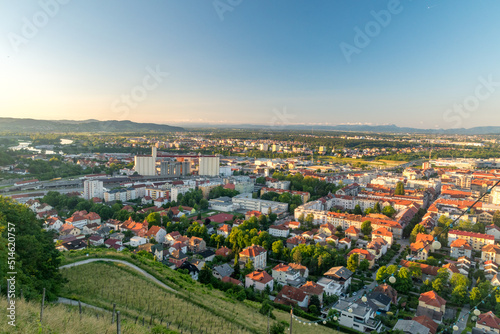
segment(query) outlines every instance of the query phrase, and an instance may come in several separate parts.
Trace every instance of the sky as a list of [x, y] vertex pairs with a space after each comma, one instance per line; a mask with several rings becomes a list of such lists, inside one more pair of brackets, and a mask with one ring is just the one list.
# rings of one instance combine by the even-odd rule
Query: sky
[[47, 119], [70, 119], [127, 120], [177, 125], [241, 124], [282, 125], [390, 124], [420, 128], [449, 128], [500, 125], [500, 2], [493, 0], [343, 0], [206, 0], [154, 0], [146, 1], [114, 0], [62, 0], [18, 1], [0, 0], [0, 117]]

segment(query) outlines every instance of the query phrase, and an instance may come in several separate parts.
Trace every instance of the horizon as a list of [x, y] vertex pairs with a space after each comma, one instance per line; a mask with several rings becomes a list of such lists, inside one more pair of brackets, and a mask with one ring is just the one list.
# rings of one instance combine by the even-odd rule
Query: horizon
[[500, 4], [490, 0], [471, 2], [393, 0], [362, 2], [331, 2], [323, 0], [315, 4], [235, 0], [231, 5], [225, 0], [200, 4], [194, 1], [146, 3], [113, 0], [104, 4], [93, 0], [82, 3], [55, 0], [37, 1], [31, 0], [21, 3], [1, 3], [0, 8], [7, 16], [0, 24], [2, 56], [0, 86], [3, 92], [0, 105], [4, 117], [59, 120], [78, 115], [75, 120], [129, 120], [134, 122], [192, 126], [203, 124], [211, 126], [255, 125], [282, 126], [390, 125], [432, 130], [500, 126], [500, 74], [497, 68], [500, 46], [493, 42], [500, 25]]

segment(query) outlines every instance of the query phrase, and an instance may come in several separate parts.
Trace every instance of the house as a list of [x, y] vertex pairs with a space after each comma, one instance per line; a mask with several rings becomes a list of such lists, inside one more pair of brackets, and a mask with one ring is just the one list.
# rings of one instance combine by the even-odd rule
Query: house
[[[432, 334], [436, 334], [438, 329], [438, 324], [430, 318], [429, 317], [424, 315], [424, 316], [413, 317], [415, 318], [411, 319], [426, 327], [429, 329], [429, 333]], [[415, 334], [415, 331], [414, 333], [411, 334]]]
[[314, 235], [313, 239], [315, 243], [321, 243], [326, 242], [326, 237], [327, 237], [326, 235], [322, 233], [319, 233]]
[[[442, 268], [447, 269], [450, 275], [449, 274], [449, 279], [454, 273], [461, 274], [462, 274], [459, 269], [456, 265], [456, 264], [450, 262], [445, 265], [442, 266]], [[466, 274], [465, 276], [467, 276]]]
[[177, 241], [170, 245], [168, 249], [169, 253], [173, 253], [175, 251], [182, 251], [183, 253], [187, 253], [188, 249], [187, 245], [181, 241]]
[[145, 219], [143, 223], [138, 223], [132, 220], [132, 218], [130, 218], [122, 224], [120, 228], [121, 231], [125, 231], [129, 230], [130, 231], [135, 235], [140, 237], [144, 237], [147, 233], [149, 228], [149, 224]]
[[104, 239], [103, 237], [96, 234], [91, 236], [90, 236], [88, 240], [91, 246], [96, 246], [104, 245]]
[[339, 239], [336, 235], [332, 235], [328, 236], [325, 240], [328, 244], [332, 244], [337, 247], [338, 247]]
[[157, 243], [159, 244], [152, 245], [151, 248], [151, 252], [158, 261], [162, 261], [166, 256], [168, 253], [168, 251], [162, 243]]
[[146, 234], [146, 238], [147, 236], [151, 241], [151, 239], [154, 240], [159, 243], [163, 243], [165, 240], [166, 235], [167, 235], [165, 227], [155, 226], [153, 224]]
[[285, 285], [275, 298], [274, 302], [279, 304], [288, 305], [295, 305], [304, 308], [308, 307], [310, 296], [300, 289], [291, 286]]
[[104, 244], [107, 248], [112, 248], [118, 251], [121, 251], [125, 249], [122, 244], [122, 241], [118, 239], [114, 239], [110, 238], [105, 241]]
[[334, 304], [332, 308], [337, 311], [339, 315], [338, 318], [339, 324], [356, 330], [362, 332], [380, 332], [383, 328], [381, 321], [375, 320], [376, 312], [378, 307], [369, 300], [365, 303], [351, 302], [341, 299]]
[[273, 288], [273, 281], [274, 283], [272, 276], [263, 270], [257, 270], [245, 276], [245, 288], [248, 288], [253, 286], [255, 290], [262, 291], [266, 289], [267, 286], [272, 292]]
[[424, 261], [428, 259], [429, 253], [433, 251], [432, 245], [434, 238], [430, 235], [422, 233], [418, 233], [416, 237], [416, 241], [410, 244], [410, 253], [407, 258], [411, 258], [415, 260], [422, 260]]
[[373, 291], [367, 295], [367, 298], [378, 307], [377, 311], [381, 312], [385, 312], [389, 311], [391, 303], [391, 298], [385, 294], [381, 292], [377, 292]]
[[467, 241], [471, 245], [474, 250], [481, 250], [483, 246], [488, 245], [493, 245], [495, 240], [494, 236], [492, 235], [477, 233], [464, 231], [454, 230], [450, 230], [448, 233], [448, 244], [451, 244], [454, 240], [459, 239], [463, 239]]
[[257, 218], [261, 216], [263, 214], [259, 211], [255, 210], [250, 210], [245, 213], [245, 220], [249, 220], [251, 217], [255, 217]]
[[464, 256], [463, 257], [459, 257], [456, 264], [462, 274], [467, 275], [470, 270], [471, 266], [472, 267], [476, 265], [468, 258]]
[[296, 221], [291, 221], [287, 223], [289, 229], [295, 230], [296, 229], [300, 228], [301, 224], [300, 222]]
[[232, 251], [228, 247], [224, 246], [223, 246], [216, 250], [215, 254], [216, 256], [229, 257], [231, 255]]
[[205, 249], [205, 250], [197, 252], [195, 255], [195, 257], [203, 259], [206, 262], [211, 262], [215, 258], [215, 254], [213, 251]]
[[286, 245], [288, 249], [292, 249], [297, 246], [301, 244], [306, 244], [306, 239], [300, 236], [294, 236], [296, 237], [288, 238], [286, 241]]
[[323, 233], [328, 236], [330, 236], [336, 233], [337, 231], [336, 227], [332, 224], [331, 223], [328, 223], [320, 225], [319, 233]]
[[221, 280], [222, 282], [229, 283], [240, 286], [244, 286], [242, 282], [236, 279], [232, 278], [228, 276], [221, 278]]
[[180, 269], [187, 270], [189, 275], [190, 275], [193, 280], [198, 280], [198, 278], [200, 270], [193, 264], [188, 261], [184, 261], [180, 266], [175, 269], [178, 270], [182, 270]]
[[431, 333], [430, 329], [416, 321], [412, 319], [413, 320], [407, 320], [399, 319], [393, 329], [393, 330], [397, 330], [401, 331], [406, 334], [431, 334]]
[[323, 276], [329, 279], [333, 280], [333, 282], [338, 284], [342, 287], [342, 291], [346, 291], [350, 285], [352, 281], [353, 272], [346, 268], [347, 267], [340, 266], [336, 266], [338, 267], [333, 267], [323, 274]]
[[372, 238], [374, 238], [378, 237], [384, 239], [388, 244], [390, 247], [393, 243], [393, 233], [389, 231], [384, 227], [379, 227], [381, 228], [375, 229], [372, 233]]
[[496, 286], [496, 287], [500, 286], [500, 276], [497, 272], [497, 274], [495, 274], [491, 280], [491, 284], [492, 286]]
[[299, 274], [301, 277], [306, 279], [308, 276], [309, 275], [309, 271], [307, 267], [300, 264], [293, 263], [289, 263], [288, 266], [295, 270], [299, 272]]
[[73, 225], [68, 223], [64, 224], [63, 224], [59, 230], [59, 234], [62, 236], [68, 235], [72, 235], [75, 236], [80, 234], [81, 232], [81, 230]]
[[500, 333], [500, 318], [499, 318], [491, 311], [489, 311], [489, 312], [481, 314], [478, 317], [475, 328], [482, 330], [487, 333], [491, 332], [496, 333]]
[[86, 244], [85, 240], [79, 239], [75, 239], [75, 240], [64, 242], [60, 245], [56, 247], [59, 251], [63, 251], [80, 250], [85, 249], [87, 246], [87, 242]]
[[169, 258], [168, 259], [169, 262], [175, 265], [176, 268], [179, 268], [183, 263], [187, 261], [188, 257], [182, 251], [176, 250], [171, 253]]
[[78, 212], [75, 212], [72, 216], [66, 219], [65, 222], [74, 226], [80, 229], [88, 223], [88, 220], [82, 215], [78, 214]]
[[225, 263], [223, 265], [215, 266], [214, 267], [212, 271], [213, 276], [218, 279], [223, 280], [221, 279], [227, 276], [231, 276], [234, 272], [234, 270], [229, 264]]
[[458, 258], [464, 256], [468, 258], [472, 258], [472, 248], [468, 242], [466, 240], [462, 239], [455, 239], [450, 245], [450, 253], [451, 257]]
[[377, 285], [373, 290], [374, 292], [378, 292], [382, 293], [388, 297], [389, 297], [391, 301], [393, 304], [397, 304], [398, 296], [398, 294], [396, 290], [391, 286], [386, 283], [379, 285]]
[[189, 239], [188, 246], [189, 251], [194, 252], [201, 252], [205, 250], [206, 250], [206, 243], [202, 238], [196, 237], [195, 238], [194, 236]]
[[115, 219], [110, 219], [106, 221], [105, 225], [108, 227], [109, 227], [115, 231], [119, 231], [120, 230], [123, 223], [123, 222], [120, 221]]
[[250, 261], [252, 261], [255, 269], [264, 269], [267, 265], [267, 251], [261, 246], [257, 245], [253, 245], [243, 249], [239, 254], [239, 262], [243, 264], [243, 265]]
[[181, 235], [178, 231], [174, 231], [166, 235], [165, 240], [165, 242], [171, 245], [180, 237], [181, 237]]
[[305, 284], [300, 287], [300, 290], [304, 292], [307, 295], [311, 296], [315, 295], [317, 296], [319, 300], [321, 305], [323, 305], [323, 303], [324, 287], [316, 283], [311, 281], [307, 281]]
[[217, 235], [221, 235], [226, 238], [229, 237], [230, 234], [232, 229], [230, 225], [226, 224], [223, 224], [222, 226], [217, 229]]
[[377, 237], [371, 240], [367, 245], [366, 248], [371, 254], [375, 256], [375, 259], [378, 259], [384, 255], [385, 255], [388, 249], [389, 245], [387, 241], [381, 238]]
[[139, 247], [137, 246], [142, 245], [147, 243], [147, 239], [142, 237], [136, 236], [135, 236], [130, 239], [130, 246], [133, 247]]
[[498, 266], [495, 262], [491, 261], [486, 261], [483, 266], [484, 268], [484, 272], [486, 276], [487, 277], [491, 277], [497, 274], [498, 272]]
[[87, 213], [89, 214], [84, 215], [84, 218], [86, 218], [88, 222], [88, 224], [101, 224], [101, 218], [98, 214], [94, 212]]
[[53, 230], [57, 231], [61, 228], [64, 223], [58, 218], [60, 217], [51, 216], [47, 218], [46, 218], [45, 222], [44, 227], [46, 230]]
[[97, 234], [97, 232], [101, 227], [101, 225], [96, 223], [91, 223], [93, 224], [88, 224], [84, 226], [81, 230], [81, 233], [86, 235], [90, 235]]
[[481, 252], [481, 260], [485, 262], [488, 261], [492, 261], [497, 264], [500, 264], [500, 246], [496, 245], [486, 245], [482, 247]]
[[338, 243], [338, 248], [341, 249], [350, 249], [352, 247], [351, 243], [351, 239], [347, 238], [340, 239]]
[[313, 240], [314, 234], [312, 231], [307, 231], [303, 232], [300, 236], [305, 239], [308, 240]]
[[349, 257], [353, 254], [358, 254], [358, 264], [362, 261], [366, 259], [368, 261], [369, 265], [369, 269], [372, 269], [375, 263], [375, 256], [367, 250], [365, 249], [356, 248], [349, 252], [347, 256]]
[[445, 313], [446, 309], [446, 300], [438, 295], [435, 291], [431, 290], [420, 295], [416, 315], [420, 316], [424, 315], [439, 323], [441, 322], [442, 318]]
[[296, 286], [300, 285], [302, 282], [301, 277], [299, 272], [288, 265], [281, 263], [277, 265], [272, 269], [272, 276], [274, 280], [283, 285], [287, 285]]
[[489, 235], [493, 236], [496, 241], [500, 241], [500, 227], [494, 224], [491, 224], [485, 227], [485, 233]]
[[289, 228], [284, 224], [280, 225], [271, 225], [269, 228], [269, 234], [275, 237], [282, 238], [288, 238], [288, 237], [290, 233]]
[[345, 230], [345, 235], [351, 239], [357, 239], [360, 237], [361, 233], [360, 229], [356, 228], [355, 226], [351, 225], [350, 227]]

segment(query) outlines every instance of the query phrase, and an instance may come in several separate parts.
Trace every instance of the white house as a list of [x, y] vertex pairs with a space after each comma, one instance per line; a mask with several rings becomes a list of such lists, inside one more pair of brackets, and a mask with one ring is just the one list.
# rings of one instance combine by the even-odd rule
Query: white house
[[135, 236], [130, 239], [130, 246], [134, 247], [138, 247], [139, 246], [147, 243], [147, 239], [142, 237], [136, 236]]
[[279, 283], [283, 285], [288, 284], [288, 281], [294, 281], [300, 278], [300, 273], [296, 270], [292, 268], [288, 265], [280, 263], [280, 264], [276, 265], [272, 270], [272, 277]]
[[166, 230], [164, 227], [156, 226], [151, 226], [151, 227], [146, 234], [147, 237], [154, 240], [159, 243], [163, 243], [167, 234]]
[[274, 283], [272, 276], [263, 270], [257, 270], [245, 276], [245, 288], [248, 288], [253, 286], [255, 290], [261, 291], [265, 290], [268, 285], [269, 287], [272, 292], [273, 288], [273, 281]]
[[269, 229], [269, 234], [275, 237], [286, 238], [288, 238], [289, 234], [290, 234], [289, 229], [286, 225], [282, 224], [284, 225], [271, 225]]

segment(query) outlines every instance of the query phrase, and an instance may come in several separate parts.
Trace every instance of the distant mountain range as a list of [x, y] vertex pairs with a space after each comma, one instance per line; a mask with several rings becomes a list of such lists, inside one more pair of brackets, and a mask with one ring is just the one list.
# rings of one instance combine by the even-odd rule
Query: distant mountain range
[[488, 126], [468, 128], [440, 129], [422, 129], [406, 127], [399, 127], [393, 124], [389, 125], [334, 125], [330, 126], [324, 125], [298, 125], [278, 126], [247, 124], [219, 124], [215, 125], [203, 124], [195, 124], [183, 123], [182, 125], [188, 128], [198, 128], [202, 127], [242, 129], [254, 129], [277, 130], [306, 130], [356, 132], [389, 133], [405, 133], [426, 134], [473, 135], [500, 134], [500, 126]]
[[92, 119], [80, 121], [68, 120], [43, 120], [12, 118], [4, 118], [0, 117], [0, 131], [19, 132], [106, 132], [147, 132], [151, 131], [156, 132], [177, 132], [186, 131], [181, 127], [160, 124], [148, 123], [138, 123], [126, 120], [122, 121], [100, 121]]

